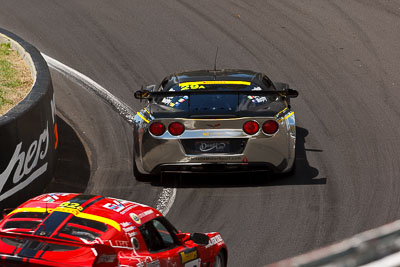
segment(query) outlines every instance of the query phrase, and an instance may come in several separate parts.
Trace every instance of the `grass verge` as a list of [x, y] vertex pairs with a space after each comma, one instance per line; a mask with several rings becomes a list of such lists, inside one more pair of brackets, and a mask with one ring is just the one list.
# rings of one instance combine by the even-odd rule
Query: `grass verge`
[[10, 44], [6, 43], [1, 43], [0, 46], [0, 116], [5, 114], [9, 110], [21, 101], [29, 92], [32, 86], [33, 82], [29, 68], [16, 51], [12, 50]]

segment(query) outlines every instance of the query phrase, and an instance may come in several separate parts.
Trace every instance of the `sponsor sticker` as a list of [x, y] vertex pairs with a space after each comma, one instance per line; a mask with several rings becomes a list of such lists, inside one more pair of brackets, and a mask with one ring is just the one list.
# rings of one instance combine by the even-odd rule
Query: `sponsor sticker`
[[127, 227], [131, 225], [131, 222], [122, 222], [121, 225], [123, 227]]
[[127, 206], [128, 205], [132, 203], [133, 202], [123, 200], [115, 199], [112, 200], [114, 201], [104, 204], [106, 205], [103, 205], [104, 208], [112, 210], [116, 212], [120, 212], [126, 208]]
[[130, 237], [129, 238], [133, 237], [137, 235], [137, 232], [131, 232], [129, 233], [126, 234]]
[[141, 224], [141, 220], [139, 216], [138, 216], [134, 213], [130, 213], [129, 215], [134, 222], [138, 224]]
[[171, 102], [173, 97], [166, 97], [164, 98], [163, 98], [161, 102], [164, 104], [169, 105]]
[[[46, 202], [53, 202], [59, 199], [59, 197], [67, 196], [71, 194], [69, 193], [51, 193], [44, 196], [46, 197], [41, 201]], [[38, 198], [37, 200], [39, 200]]]
[[210, 240], [207, 246], [205, 247], [207, 248], [212, 246], [221, 244], [223, 241], [222, 237], [219, 234], [215, 236], [210, 238]]
[[148, 210], [144, 212], [143, 212], [138, 215], [140, 219], [141, 218], [142, 218], [148, 215], [153, 214], [153, 210]]
[[126, 232], [130, 232], [135, 230], [137, 228], [134, 226], [130, 226], [122, 229]]
[[134, 204], [134, 205], [128, 207], [119, 213], [123, 215], [124, 214], [130, 210], [138, 206]]

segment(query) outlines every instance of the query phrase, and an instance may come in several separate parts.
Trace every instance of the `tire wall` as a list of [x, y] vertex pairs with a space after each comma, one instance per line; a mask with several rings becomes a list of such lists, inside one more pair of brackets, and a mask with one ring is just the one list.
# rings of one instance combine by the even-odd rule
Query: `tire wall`
[[58, 139], [53, 86], [47, 64], [37, 49], [14, 34], [0, 28], [0, 43], [10, 43], [12, 48], [17, 51], [23, 58], [31, 70], [32, 77], [34, 82], [32, 89], [24, 99], [4, 115], [0, 117], [0, 208], [13, 208], [32, 197], [41, 193], [53, 177], [56, 160], [56, 154]]

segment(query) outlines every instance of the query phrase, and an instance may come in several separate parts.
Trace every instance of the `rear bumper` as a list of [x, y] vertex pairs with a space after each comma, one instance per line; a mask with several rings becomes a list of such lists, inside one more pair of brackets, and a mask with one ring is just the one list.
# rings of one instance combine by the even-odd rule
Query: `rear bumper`
[[287, 161], [283, 160], [277, 167], [269, 163], [196, 163], [174, 164], [161, 164], [155, 167], [151, 173], [151, 174], [156, 175], [169, 172], [174, 173], [225, 173], [250, 172], [254, 172], [269, 171], [275, 173], [280, 173], [284, 171], [287, 166]]
[[[137, 170], [144, 174], [159, 174], [163, 172], [238, 172], [261, 171], [271, 171], [277, 173], [289, 172], [294, 164], [296, 135], [293, 115], [293, 121], [283, 120], [279, 121], [279, 131], [273, 135], [267, 135], [260, 131], [253, 135], [246, 135], [242, 129], [243, 122], [249, 120], [257, 120], [260, 126], [267, 118], [242, 118], [235, 120], [217, 120], [218, 124], [221, 124], [221, 129], [201, 129], [211, 123], [198, 120], [181, 119], [187, 130], [180, 136], [173, 136], [166, 132], [161, 136], [154, 136], [148, 132], [148, 123], [136, 119], [134, 125], [134, 157]], [[219, 153], [213, 153], [207, 152], [201, 153], [193, 147], [194, 142], [204, 142], [201, 140], [222, 143], [229, 139], [230, 151], [223, 151]], [[164, 118], [163, 123], [168, 126], [169, 121]], [[234, 128], [235, 124], [241, 126]]]

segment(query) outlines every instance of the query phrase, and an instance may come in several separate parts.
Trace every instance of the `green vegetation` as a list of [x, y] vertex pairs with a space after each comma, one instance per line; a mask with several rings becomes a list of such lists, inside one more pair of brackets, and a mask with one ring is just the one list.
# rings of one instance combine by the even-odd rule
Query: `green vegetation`
[[9, 43], [2, 43], [0, 46], [0, 116], [6, 112], [24, 98], [29, 91], [32, 84], [32, 81], [30, 77], [30, 73], [25, 64], [16, 51], [12, 50]]

